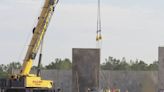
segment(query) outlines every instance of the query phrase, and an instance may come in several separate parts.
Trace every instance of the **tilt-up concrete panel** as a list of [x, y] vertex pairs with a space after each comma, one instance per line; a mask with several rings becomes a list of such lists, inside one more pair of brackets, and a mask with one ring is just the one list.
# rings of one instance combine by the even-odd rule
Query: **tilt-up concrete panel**
[[73, 62], [72, 73], [73, 77], [72, 75], [72, 92], [88, 92], [88, 89], [94, 89], [99, 87], [99, 77], [100, 61], [100, 49], [89, 49], [77, 48], [73, 48], [72, 58]]
[[164, 92], [164, 47], [159, 47], [158, 52], [158, 56], [159, 66], [158, 70], [159, 68], [158, 75], [158, 92]]

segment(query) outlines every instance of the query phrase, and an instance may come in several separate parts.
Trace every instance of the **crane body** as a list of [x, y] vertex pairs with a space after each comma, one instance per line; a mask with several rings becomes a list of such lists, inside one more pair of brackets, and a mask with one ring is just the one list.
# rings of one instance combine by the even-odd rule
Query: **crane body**
[[42, 42], [47, 29], [49, 23], [53, 14], [54, 10], [55, 7], [58, 2], [58, 0], [45, 0], [45, 2], [41, 13], [39, 17], [38, 18], [38, 22], [36, 26], [33, 30], [33, 35], [30, 43], [25, 57], [23, 63], [21, 70], [19, 74], [13, 75], [9, 78], [0, 80], [0, 84], [1, 92], [54, 92], [53, 89], [53, 85], [54, 85], [53, 81], [49, 80], [41, 80], [43, 79], [39, 76], [34, 74], [30, 74], [30, 73], [32, 66], [33, 63], [35, 59]]

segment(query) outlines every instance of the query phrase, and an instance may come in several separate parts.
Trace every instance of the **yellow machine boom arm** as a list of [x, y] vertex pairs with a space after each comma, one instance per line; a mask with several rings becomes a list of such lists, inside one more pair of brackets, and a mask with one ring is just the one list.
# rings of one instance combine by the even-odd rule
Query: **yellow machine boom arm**
[[47, 28], [51, 18], [54, 11], [54, 9], [58, 1], [59, 0], [45, 0], [45, 2], [41, 13], [39, 17], [38, 16], [38, 21], [37, 25], [33, 30], [33, 36], [29, 45], [26, 55], [24, 59], [23, 65], [21, 70], [20, 75], [26, 76], [27, 74], [28, 76], [31, 69], [33, 61], [35, 58], [39, 48], [43, 39]]

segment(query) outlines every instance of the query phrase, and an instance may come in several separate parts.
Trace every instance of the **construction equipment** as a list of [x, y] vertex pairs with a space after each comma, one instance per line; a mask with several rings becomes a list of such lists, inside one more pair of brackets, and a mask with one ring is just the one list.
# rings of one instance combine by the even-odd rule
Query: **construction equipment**
[[[6, 79], [1, 79], [0, 82], [0, 86], [1, 92], [54, 92], [54, 90], [53, 85], [54, 85], [53, 81], [49, 80], [42, 80], [40, 76], [38, 71], [37, 75], [33, 74], [30, 74], [30, 71], [32, 67], [32, 64], [36, 57], [38, 51], [41, 46], [42, 42], [48, 26], [57, 3], [58, 3], [58, 0], [45, 0], [45, 2], [41, 13], [39, 17], [38, 18], [38, 22], [36, 26], [33, 30], [33, 35], [27, 51], [26, 55], [24, 59], [23, 65], [19, 74], [13, 75], [10, 77]], [[39, 55], [41, 56], [41, 54]], [[41, 57], [39, 58], [41, 59]], [[39, 63], [40, 65], [40, 62]]]
[[97, 15], [97, 32], [96, 41], [98, 41], [102, 39], [101, 34], [101, 17], [100, 4], [100, 0], [98, 0], [98, 4]]
[[102, 29], [101, 22], [101, 5], [100, 7], [101, 3], [100, 0], [98, 0], [98, 4], [97, 13], [97, 26], [96, 37], [97, 47], [101, 47], [102, 36], [101, 32], [102, 30], [101, 27]]

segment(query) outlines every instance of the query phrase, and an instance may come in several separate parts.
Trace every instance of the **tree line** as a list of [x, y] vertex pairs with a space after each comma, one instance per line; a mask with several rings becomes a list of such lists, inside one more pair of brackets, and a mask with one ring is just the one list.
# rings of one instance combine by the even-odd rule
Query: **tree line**
[[[124, 57], [121, 59], [117, 59], [109, 56], [109, 57], [105, 59], [105, 62], [100, 65], [101, 69], [104, 70], [112, 70], [116, 71], [119, 70], [123, 71], [121, 70], [138, 71], [154, 71], [158, 70], [158, 61], [154, 61], [153, 63], [149, 64], [145, 63], [144, 61], [140, 60], [137, 59], [133, 61], [134, 60], [127, 61], [125, 57]], [[41, 69], [52, 69], [67, 70], [71, 70], [72, 68], [72, 63], [70, 59], [66, 58], [64, 59], [56, 58], [56, 59], [52, 61], [52, 62], [47, 65], [43, 66], [44, 65], [41, 65]], [[21, 67], [21, 63], [19, 62], [11, 62], [11, 63], [6, 65], [4, 64], [0, 64], [0, 76], [6, 76], [8, 74], [13, 73], [11, 72], [15, 69], [20, 69]], [[32, 69], [37, 69], [37, 66], [33, 66]]]
[[104, 70], [122, 70], [137, 71], [157, 71], [158, 69], [158, 61], [154, 61], [153, 63], [148, 64], [143, 61], [144, 60], [139, 60], [139, 59], [127, 61], [125, 57], [124, 56], [121, 60], [119, 59], [114, 58], [109, 56], [109, 57], [105, 59], [105, 63], [101, 64], [101, 69]]

